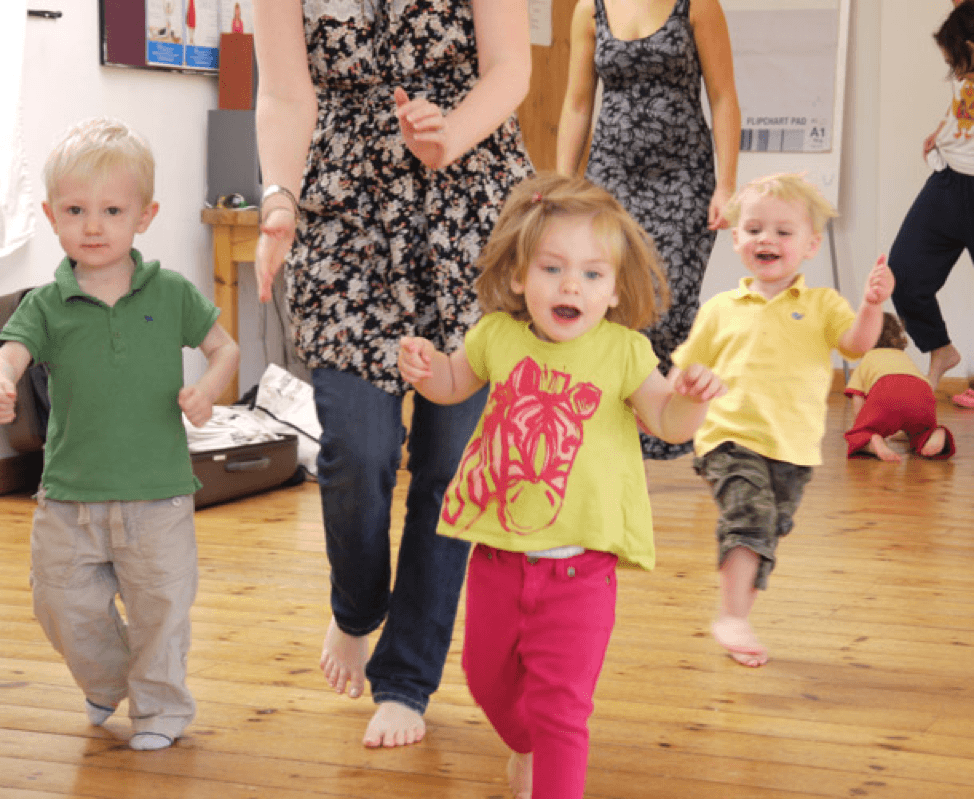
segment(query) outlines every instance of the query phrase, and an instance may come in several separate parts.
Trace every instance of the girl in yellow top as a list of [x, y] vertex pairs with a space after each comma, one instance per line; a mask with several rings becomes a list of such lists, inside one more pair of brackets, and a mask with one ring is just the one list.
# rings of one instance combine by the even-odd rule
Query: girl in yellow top
[[484, 317], [450, 356], [438, 351], [425, 339], [403, 338], [399, 358], [401, 375], [429, 400], [446, 404], [462, 401], [490, 382], [490, 398], [445, 498], [438, 532], [477, 543], [469, 565], [463, 663], [471, 693], [513, 753], [507, 771], [516, 797], [571, 799], [583, 796], [588, 752], [587, 718], [614, 621], [616, 560], [621, 557], [649, 569], [654, 565], [651, 517], [633, 409], [652, 433], [672, 443], [687, 441], [704, 417], [710, 400], [725, 391], [722, 382], [708, 369], [695, 364], [664, 379], [649, 341], [637, 331], [655, 320], [668, 301], [668, 291], [650, 239], [611, 195], [581, 178], [548, 175], [531, 178], [514, 189], [480, 258], [481, 273], [476, 285]]
[[844, 394], [852, 398], [855, 422], [845, 436], [849, 444], [848, 458], [871, 454], [884, 461], [899, 463], [903, 458], [887, 445], [885, 438], [902, 430], [909, 436], [910, 450], [930, 459], [947, 459], [955, 453], [954, 439], [950, 431], [937, 423], [936, 400], [929, 382], [904, 351], [908, 345], [908, 340], [898, 317], [886, 311], [883, 320], [883, 327], [875, 348], [866, 353], [850, 378]]

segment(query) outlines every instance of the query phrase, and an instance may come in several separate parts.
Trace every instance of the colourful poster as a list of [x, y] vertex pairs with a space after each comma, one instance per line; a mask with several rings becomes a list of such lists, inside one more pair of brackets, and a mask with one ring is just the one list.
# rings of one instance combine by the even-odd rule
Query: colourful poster
[[253, 0], [220, 0], [220, 33], [253, 33]]
[[217, 70], [219, 63], [219, 0], [182, 0], [182, 18], [185, 40], [184, 66], [190, 69]]
[[180, 67], [183, 63], [184, 55], [182, 26], [180, 18], [181, 0], [146, 0], [146, 64], [152, 66]]

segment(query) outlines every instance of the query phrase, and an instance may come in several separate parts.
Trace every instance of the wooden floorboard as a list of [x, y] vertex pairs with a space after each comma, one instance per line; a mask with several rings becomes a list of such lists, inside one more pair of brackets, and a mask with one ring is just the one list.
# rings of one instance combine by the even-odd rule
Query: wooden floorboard
[[[772, 653], [768, 666], [753, 671], [736, 665], [712, 642], [708, 630], [716, 600], [713, 531], [717, 511], [687, 458], [650, 467], [659, 565], [653, 573], [620, 568], [617, 624], [596, 697], [587, 797], [594, 799], [840, 799], [972, 799], [974, 793], [974, 412], [955, 408], [941, 395], [940, 418], [955, 431], [959, 454], [951, 462], [845, 460], [842, 432], [852, 419], [847, 402], [837, 394], [831, 398], [824, 464], [816, 470], [791, 534], [780, 547], [780, 562], [753, 613], [753, 623]], [[359, 743], [373, 706], [367, 697], [353, 702], [328, 690], [316, 664], [327, 619], [327, 572], [316, 487], [308, 484], [201, 510], [197, 515], [201, 578], [193, 619], [190, 685], [199, 705], [197, 719], [173, 749], [151, 753], [131, 752], [125, 706], [103, 729], [88, 725], [80, 693], [32, 616], [29, 582], [29, 531], [33, 502], [27, 495], [0, 496], [0, 798], [296, 799], [302, 798], [500, 799], [508, 795], [503, 776], [507, 753], [466, 690], [460, 663], [460, 635], [455, 637], [440, 690], [427, 713], [427, 740], [410, 749], [374, 752]], [[395, 525], [401, 524], [403, 488], [396, 489]]]

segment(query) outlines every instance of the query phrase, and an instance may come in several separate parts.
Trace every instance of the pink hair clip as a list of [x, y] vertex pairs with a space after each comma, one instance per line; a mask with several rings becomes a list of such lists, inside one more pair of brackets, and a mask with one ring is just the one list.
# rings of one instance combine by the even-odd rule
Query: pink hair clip
[[532, 196], [532, 203], [536, 204], [542, 202], [543, 196], [541, 192], [537, 191]]

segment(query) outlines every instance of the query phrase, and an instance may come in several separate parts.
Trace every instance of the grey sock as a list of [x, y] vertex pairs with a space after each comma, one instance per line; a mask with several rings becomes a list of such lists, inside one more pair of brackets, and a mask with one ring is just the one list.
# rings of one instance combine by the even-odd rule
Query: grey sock
[[110, 708], [98, 705], [86, 699], [85, 706], [88, 718], [92, 725], [100, 726], [106, 722], [111, 715], [115, 712], [115, 708]]
[[170, 747], [174, 743], [174, 739], [161, 733], [147, 732], [138, 732], [133, 735], [129, 742], [130, 749], [144, 751], [150, 751], [159, 750]]

